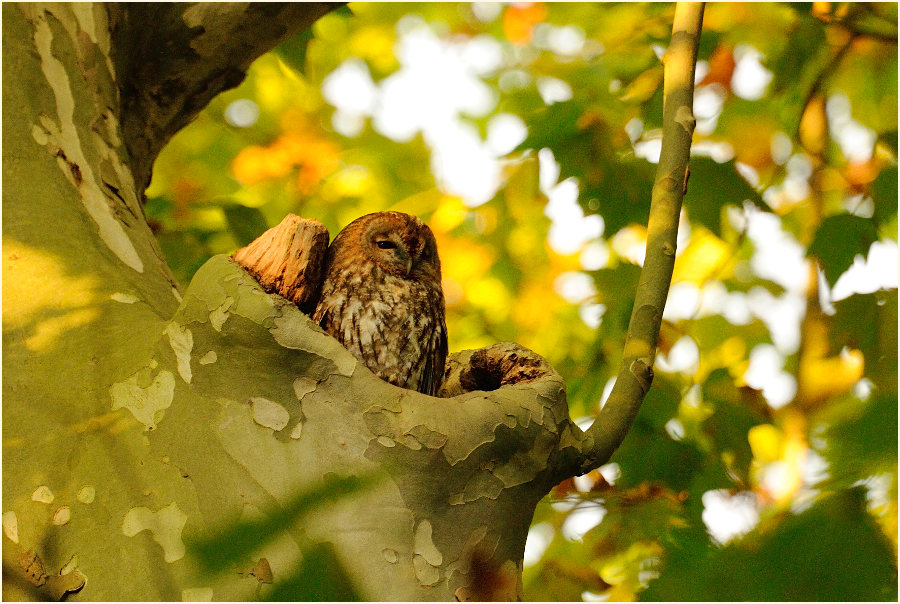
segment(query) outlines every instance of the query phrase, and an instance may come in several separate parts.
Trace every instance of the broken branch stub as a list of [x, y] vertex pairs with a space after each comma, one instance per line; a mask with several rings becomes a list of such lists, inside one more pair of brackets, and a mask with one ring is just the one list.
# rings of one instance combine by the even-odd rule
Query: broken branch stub
[[313, 219], [306, 219], [289, 213], [279, 225], [268, 230], [247, 246], [236, 251], [231, 257], [253, 275], [268, 293], [276, 293], [295, 303], [306, 314], [311, 314], [318, 300], [324, 273], [325, 254], [328, 246], [329, 234], [326, 226]]

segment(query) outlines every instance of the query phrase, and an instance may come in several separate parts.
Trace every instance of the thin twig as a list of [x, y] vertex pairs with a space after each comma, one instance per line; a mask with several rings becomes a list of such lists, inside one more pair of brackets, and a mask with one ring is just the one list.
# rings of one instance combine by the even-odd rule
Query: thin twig
[[675, 9], [672, 38], [664, 59], [664, 94], [662, 147], [652, 194], [646, 254], [630, 320], [621, 369], [609, 398], [592, 426], [587, 430], [581, 472], [587, 472], [605, 463], [624, 439], [651, 384], [660, 326], [674, 265], [679, 216], [689, 174], [688, 164], [695, 119], [692, 112], [695, 68], [705, 4], [678, 2]]

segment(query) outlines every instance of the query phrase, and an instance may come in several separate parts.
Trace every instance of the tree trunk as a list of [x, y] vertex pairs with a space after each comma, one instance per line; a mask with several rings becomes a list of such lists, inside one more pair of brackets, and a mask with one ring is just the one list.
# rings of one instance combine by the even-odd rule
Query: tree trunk
[[[250, 275], [227, 257], [210, 259], [182, 295], [143, 216], [141, 200], [156, 154], [215, 94], [238, 83], [252, 60], [332, 8], [323, 4], [3, 4], [3, 213], [3, 444], [4, 597], [109, 600], [247, 599], [265, 597], [275, 582], [288, 576], [313, 544], [327, 543], [362, 598], [381, 600], [520, 598], [523, 547], [535, 504], [557, 482], [577, 470], [582, 432], [569, 421], [563, 381], [533, 353], [509, 344], [452, 356], [449, 398], [437, 399], [381, 382], [286, 299], [266, 293]], [[271, 516], [298, 494], [335, 477], [362, 477], [368, 485], [306, 512], [278, 538], [217, 575], [205, 574], [185, 545], [244, 519]], [[273, 576], [259, 570], [264, 557]]]
[[[264, 289], [244, 268], [225, 256], [215, 257], [200, 269], [183, 295], [169, 271], [143, 215], [141, 201], [154, 159], [164, 144], [218, 93], [239, 83], [252, 60], [332, 9], [327, 4], [3, 4], [3, 352], [3, 598], [135, 600], [307, 598], [332, 592], [277, 591], [299, 568], [312, 575], [323, 568], [321, 551], [330, 552], [359, 597], [377, 600], [520, 599], [524, 543], [536, 503], [560, 480], [604, 464], [626, 433], [649, 383], [667, 285], [692, 129], [691, 81], [703, 7], [679, 6], [666, 65], [664, 151], [649, 229], [654, 235], [645, 267], [662, 267], [641, 282], [635, 313], [640, 329], [630, 332], [622, 393], [613, 396], [587, 434], [569, 420], [563, 380], [537, 355], [512, 343], [452, 354], [441, 399], [395, 387], [378, 379], [288, 300]], [[224, 567], [211, 573], [188, 546], [216, 534]]]

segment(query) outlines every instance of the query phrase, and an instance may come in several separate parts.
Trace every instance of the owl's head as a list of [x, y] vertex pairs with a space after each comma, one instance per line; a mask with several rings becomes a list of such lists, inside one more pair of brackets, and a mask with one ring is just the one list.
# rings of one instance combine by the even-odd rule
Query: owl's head
[[429, 227], [416, 217], [400, 212], [387, 211], [365, 215], [357, 219], [340, 232], [332, 246], [347, 237], [338, 247], [356, 247], [369, 259], [386, 272], [395, 276], [412, 279], [426, 278], [440, 280], [440, 265], [435, 238]]

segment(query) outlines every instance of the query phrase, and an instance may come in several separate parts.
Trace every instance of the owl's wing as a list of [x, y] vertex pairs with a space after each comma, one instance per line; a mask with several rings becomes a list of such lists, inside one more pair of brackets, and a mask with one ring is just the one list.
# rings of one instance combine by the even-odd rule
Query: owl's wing
[[442, 384], [448, 352], [447, 330], [444, 317], [441, 315], [437, 331], [433, 336], [434, 345], [431, 348], [430, 353], [426, 359], [418, 390], [423, 393], [436, 396], [440, 389]]
[[233, 258], [253, 275], [268, 292], [277, 293], [294, 302], [304, 313], [311, 314], [319, 298], [324, 276], [324, 267], [329, 235], [326, 226], [313, 219], [305, 219], [289, 213], [279, 225], [268, 230], [250, 244], [234, 253]]

